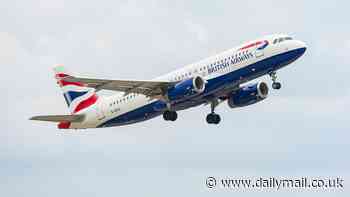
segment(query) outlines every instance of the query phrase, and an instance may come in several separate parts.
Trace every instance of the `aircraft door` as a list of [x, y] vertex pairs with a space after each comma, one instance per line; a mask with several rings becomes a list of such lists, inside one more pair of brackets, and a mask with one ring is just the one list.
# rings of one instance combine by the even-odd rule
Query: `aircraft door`
[[269, 45], [269, 42], [267, 40], [263, 40], [265, 41], [258, 42], [256, 46], [255, 53], [256, 58], [260, 58], [264, 56], [264, 52], [265, 48]]
[[105, 106], [103, 102], [98, 102], [96, 108], [96, 112], [97, 118], [98, 120], [102, 120], [106, 117], [104, 111], [108, 109], [105, 109]]
[[255, 56], [256, 58], [260, 58], [264, 56], [264, 49], [259, 49], [259, 46], [257, 46], [255, 50]]

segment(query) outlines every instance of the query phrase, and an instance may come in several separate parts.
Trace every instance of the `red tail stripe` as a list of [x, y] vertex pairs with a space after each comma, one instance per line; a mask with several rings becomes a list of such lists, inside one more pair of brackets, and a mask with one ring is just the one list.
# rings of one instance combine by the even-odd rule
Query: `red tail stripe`
[[93, 94], [95, 95], [93, 95], [87, 99], [79, 103], [77, 107], [75, 108], [73, 113], [76, 113], [83, 109], [84, 109], [94, 104], [94, 102], [95, 104], [98, 98], [97, 95]]
[[62, 80], [59, 80], [59, 84], [63, 87], [63, 86], [72, 85], [77, 86], [84, 87], [84, 85], [78, 82], [70, 82]]
[[56, 74], [56, 78], [62, 78], [70, 76], [69, 75], [61, 73], [57, 73], [59, 74]]

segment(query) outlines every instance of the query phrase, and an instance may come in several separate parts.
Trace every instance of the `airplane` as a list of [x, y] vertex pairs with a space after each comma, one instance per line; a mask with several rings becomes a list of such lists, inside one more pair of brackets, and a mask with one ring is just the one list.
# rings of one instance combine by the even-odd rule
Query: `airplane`
[[[260, 38], [186, 66], [164, 75], [151, 80], [117, 80], [76, 77], [67, 72], [62, 64], [54, 66], [55, 77], [61, 89], [71, 114], [67, 115], [59, 115], [37, 116], [30, 118], [30, 120], [57, 122], [59, 129], [79, 129], [111, 127], [131, 124], [151, 119], [161, 115], [165, 121], [176, 121], [178, 116], [176, 112], [201, 105], [210, 105], [211, 112], [206, 116], [206, 123], [216, 125], [220, 123], [221, 119], [220, 115], [215, 113], [215, 108], [220, 104], [226, 101], [230, 108], [239, 108], [257, 103], [267, 98], [269, 91], [268, 83], [262, 81], [257, 83], [245, 85], [250, 81], [268, 74], [272, 80], [272, 88], [277, 90], [281, 88], [281, 83], [277, 81], [277, 75], [276, 71], [290, 64], [302, 56], [307, 48], [305, 43], [284, 34], [274, 34]], [[101, 90], [116, 91], [120, 94], [102, 96], [96, 93]]]

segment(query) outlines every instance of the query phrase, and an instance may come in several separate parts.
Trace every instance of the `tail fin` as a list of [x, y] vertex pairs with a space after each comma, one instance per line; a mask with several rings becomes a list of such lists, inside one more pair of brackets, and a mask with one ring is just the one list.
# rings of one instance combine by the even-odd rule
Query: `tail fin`
[[95, 89], [88, 87], [86, 87], [83, 83], [75, 82], [69, 82], [64, 80], [65, 76], [66, 77], [72, 76], [65, 70], [63, 65], [57, 65], [54, 67], [55, 77], [56, 79], [58, 84], [61, 88], [63, 92], [64, 97], [71, 113], [72, 114], [78, 113], [80, 111], [89, 107], [95, 103], [96, 103], [98, 97], [95, 92]]

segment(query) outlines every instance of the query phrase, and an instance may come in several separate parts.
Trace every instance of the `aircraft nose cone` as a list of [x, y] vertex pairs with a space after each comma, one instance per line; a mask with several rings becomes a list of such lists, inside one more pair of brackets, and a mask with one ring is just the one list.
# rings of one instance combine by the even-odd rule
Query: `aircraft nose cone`
[[307, 47], [306, 43], [305, 43], [301, 41], [296, 41], [297, 48], [303, 49], [304, 51], [305, 52], [307, 48]]
[[295, 41], [295, 47], [298, 51], [300, 57], [301, 56], [306, 52], [307, 48], [306, 42], [305, 44], [304, 42], [297, 40], [299, 41]]
[[302, 56], [306, 51], [307, 47], [305, 46], [300, 49], [301, 51]]

